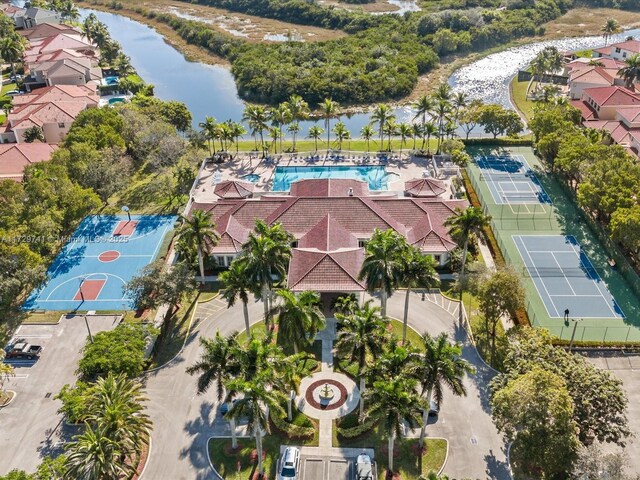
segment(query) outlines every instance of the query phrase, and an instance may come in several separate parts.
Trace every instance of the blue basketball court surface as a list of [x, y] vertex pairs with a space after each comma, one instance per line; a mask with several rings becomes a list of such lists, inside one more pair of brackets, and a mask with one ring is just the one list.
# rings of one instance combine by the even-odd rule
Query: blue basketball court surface
[[514, 235], [513, 240], [525, 264], [525, 275], [531, 277], [548, 313], [551, 318], [562, 318], [568, 308], [571, 318], [624, 318], [624, 314], [613, 296], [609, 291], [598, 272], [573, 236], [553, 235]]
[[550, 199], [523, 155], [508, 155], [506, 156], [481, 156], [476, 158], [476, 162], [481, 171], [480, 179], [487, 182], [487, 186], [496, 204], [540, 204], [551, 203]]
[[133, 308], [132, 300], [123, 294], [123, 286], [144, 267], [156, 259], [166, 233], [173, 229], [177, 217], [166, 215], [132, 215], [130, 220], [125, 216], [89, 216], [84, 219], [51, 265], [47, 273], [48, 279], [42, 288], [33, 292], [22, 307], [27, 310], [53, 310], [65, 311], [88, 310], [102, 311], [107, 310], [129, 310]]

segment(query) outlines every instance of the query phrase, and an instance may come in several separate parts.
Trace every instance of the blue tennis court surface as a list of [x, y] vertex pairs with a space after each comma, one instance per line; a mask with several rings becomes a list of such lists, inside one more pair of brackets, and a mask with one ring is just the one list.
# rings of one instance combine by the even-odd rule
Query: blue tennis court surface
[[555, 318], [562, 318], [566, 309], [569, 310], [571, 318], [624, 318], [624, 314], [586, 254], [582, 250], [574, 236], [550, 235], [514, 235], [513, 240], [525, 264], [525, 275], [531, 277], [550, 317]]
[[522, 155], [507, 155], [503, 156], [481, 156], [476, 158], [476, 162], [481, 171], [480, 179], [487, 182], [487, 186], [496, 204], [529, 204], [552, 203], [549, 197], [525, 159]]
[[58, 310], [63, 311], [86, 310], [124, 310], [133, 308], [132, 301], [123, 294], [123, 286], [144, 267], [156, 258], [165, 236], [174, 226], [177, 216], [159, 215], [131, 216], [131, 221], [125, 216], [89, 216], [84, 219], [74, 233], [71, 239], [60, 252], [47, 272], [48, 280], [42, 288], [33, 292], [22, 307], [27, 310]]

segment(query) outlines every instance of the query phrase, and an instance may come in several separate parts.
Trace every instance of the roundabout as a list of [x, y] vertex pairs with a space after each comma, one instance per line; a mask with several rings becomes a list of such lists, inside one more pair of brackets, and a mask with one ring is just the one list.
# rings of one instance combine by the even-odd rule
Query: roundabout
[[322, 371], [305, 378], [300, 383], [300, 393], [296, 398], [296, 405], [301, 412], [310, 417], [317, 419], [332, 419], [339, 418], [348, 414], [358, 406], [360, 399], [360, 392], [354, 381], [345, 375], [340, 373], [328, 371]]

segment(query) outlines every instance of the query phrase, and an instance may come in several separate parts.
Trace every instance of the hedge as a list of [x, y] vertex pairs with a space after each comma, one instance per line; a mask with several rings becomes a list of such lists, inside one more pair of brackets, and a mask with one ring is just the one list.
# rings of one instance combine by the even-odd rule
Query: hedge
[[373, 420], [368, 420], [354, 427], [347, 428], [343, 428], [337, 427], [337, 431], [338, 435], [344, 438], [354, 438], [364, 434], [374, 428], [377, 422]]
[[488, 145], [503, 146], [532, 146], [533, 142], [532, 138], [510, 138], [506, 137], [496, 138], [486, 138], [478, 138], [462, 139], [463, 143], [467, 146], [484, 146]]
[[270, 416], [270, 420], [278, 431], [285, 435], [290, 439], [309, 439], [313, 438], [316, 429], [313, 427], [308, 427], [298, 426], [290, 423], [283, 417], [272, 413]]

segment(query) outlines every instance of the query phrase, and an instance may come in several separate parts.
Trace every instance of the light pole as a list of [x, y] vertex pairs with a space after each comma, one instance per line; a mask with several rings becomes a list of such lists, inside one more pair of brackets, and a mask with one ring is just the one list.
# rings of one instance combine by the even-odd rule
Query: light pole
[[88, 330], [88, 333], [91, 344], [92, 343], [94, 342], [93, 337], [88, 323], [87, 314], [83, 315], [87, 330]]
[[582, 319], [571, 319], [572, 322], [574, 322], [574, 326], [569, 346], [569, 353], [572, 350], [577, 327], [579, 321], [582, 321]]

